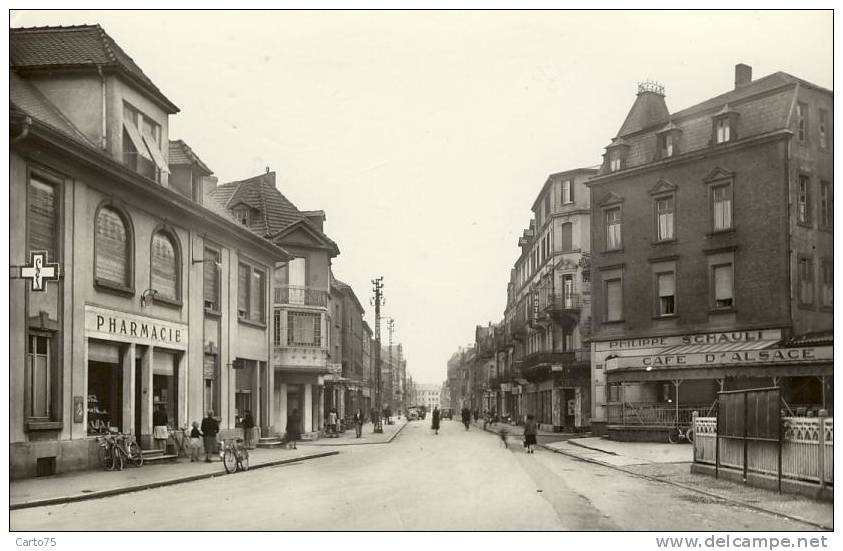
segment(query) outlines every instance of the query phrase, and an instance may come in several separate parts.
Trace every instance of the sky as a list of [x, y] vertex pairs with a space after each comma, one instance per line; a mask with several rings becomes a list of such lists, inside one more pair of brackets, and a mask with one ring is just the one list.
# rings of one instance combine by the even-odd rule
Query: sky
[[665, 85], [668, 108], [673, 112], [734, 88], [734, 64], [751, 64], [755, 79], [780, 70], [833, 89], [831, 11], [791, 12], [577, 12], [573, 11], [371, 12], [218, 12], [14, 11], [11, 27], [99, 23], [182, 111], [170, 119], [170, 139], [184, 139], [224, 183], [275, 170], [280, 191], [301, 210], [325, 210], [325, 230], [342, 251], [332, 264], [335, 276], [351, 285], [366, 309], [366, 320], [374, 327], [370, 280], [384, 276], [384, 317], [395, 318], [394, 341], [403, 343], [409, 371], [418, 382], [439, 383], [445, 379], [447, 360], [458, 347], [473, 343], [475, 327], [503, 319], [509, 273], [519, 253], [517, 239], [532, 218], [531, 207], [549, 173], [600, 164], [603, 149], [617, 132], [633, 102], [638, 82], [650, 78]]

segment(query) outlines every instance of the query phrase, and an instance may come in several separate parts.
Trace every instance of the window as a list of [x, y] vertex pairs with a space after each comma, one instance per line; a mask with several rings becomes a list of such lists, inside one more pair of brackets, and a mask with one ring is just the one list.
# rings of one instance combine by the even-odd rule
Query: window
[[266, 301], [265, 278], [264, 272], [258, 270], [253, 268], [251, 274], [249, 296], [249, 319], [254, 322], [261, 323], [265, 323], [265, 305]]
[[315, 313], [287, 311], [287, 346], [317, 347], [321, 347], [321, 314]]
[[831, 228], [833, 225], [833, 189], [830, 182], [824, 181], [820, 181], [820, 226], [827, 228]]
[[797, 222], [801, 224], [810, 224], [810, 181], [808, 176], [800, 175], [798, 180], [797, 203]]
[[220, 255], [217, 251], [206, 248], [204, 252], [203, 275], [203, 297], [205, 310], [216, 312], [220, 312], [220, 274], [221, 270], [220, 259]]
[[57, 261], [58, 233], [58, 201], [57, 196], [58, 190], [56, 186], [32, 174], [29, 181], [28, 192], [28, 246], [30, 250], [42, 250], [47, 252], [47, 261], [52, 262]]
[[822, 149], [828, 149], [828, 111], [821, 109], [819, 111], [819, 122], [818, 126], [819, 134], [819, 147]]
[[833, 307], [833, 259], [827, 258], [822, 260], [821, 268], [822, 272], [821, 286], [820, 305], [824, 307]]
[[672, 272], [668, 273], [661, 273], [657, 274], [658, 307], [657, 312], [658, 316], [667, 316], [676, 314], [675, 305], [675, 273]]
[[713, 227], [713, 231], [720, 231], [727, 230], [732, 228], [732, 197], [731, 184], [717, 185], [712, 187], [712, 199]]
[[563, 252], [568, 252], [573, 250], [572, 237], [572, 223], [563, 223], [560, 228], [560, 250]]
[[712, 267], [713, 291], [713, 307], [716, 309], [728, 309], [733, 307], [734, 303], [733, 278], [733, 267], [730, 263], [725, 265], [717, 265]]
[[729, 119], [724, 117], [725, 118], [720, 118], [715, 121], [715, 142], [719, 144], [724, 143], [729, 141], [731, 137], [731, 124]]
[[53, 404], [53, 387], [56, 376], [54, 370], [52, 338], [47, 334], [30, 334], [27, 351], [26, 376], [26, 416], [30, 419], [50, 419], [54, 411]]
[[621, 249], [621, 214], [620, 207], [605, 210], [606, 222], [606, 249], [609, 250]]
[[217, 383], [218, 374], [217, 371], [217, 355], [205, 353], [203, 361], [203, 380], [204, 384], [203, 389], [203, 411], [213, 410], [217, 416], [221, 413], [219, 406]]
[[605, 314], [605, 321], [609, 322], [622, 320], [623, 311], [622, 304], [622, 279], [605, 280], [606, 311]]
[[241, 319], [247, 319], [249, 311], [249, 282], [251, 270], [248, 265], [243, 264], [239, 264], [238, 269], [238, 317]]
[[550, 200], [549, 196], [546, 196], [544, 200], [544, 215], [546, 221], [550, 213]]
[[163, 231], [158, 231], [153, 235], [151, 257], [151, 288], [157, 291], [156, 298], [161, 298], [173, 301], [179, 300], [179, 282], [180, 270], [176, 247], [173, 240], [169, 234]]
[[161, 182], [161, 173], [168, 173], [169, 169], [161, 151], [162, 137], [161, 126], [156, 122], [129, 104], [124, 101], [123, 108], [123, 158], [124, 164], [139, 173], [149, 178]]
[[655, 202], [657, 226], [657, 241], [673, 240], [674, 236], [674, 199], [672, 195], [667, 197], [657, 198]]
[[660, 155], [662, 158], [671, 157], [674, 152], [674, 135], [669, 132], [659, 135]]
[[97, 214], [95, 226], [95, 275], [96, 283], [105, 283], [129, 289], [132, 285], [133, 264], [132, 259], [132, 241], [129, 226], [123, 215], [112, 207], [105, 206], [100, 208]]
[[810, 257], [799, 257], [798, 264], [799, 304], [807, 306], [811, 306], [814, 302], [814, 288], [813, 259]]
[[614, 172], [619, 171], [622, 167], [622, 158], [621, 151], [617, 149], [609, 151], [609, 166], [610, 172]]
[[242, 225], [246, 226], [250, 226], [250, 220], [249, 211], [248, 207], [242, 206], [244, 207], [237, 207], [233, 209], [233, 213], [235, 217]]
[[561, 200], [562, 204], [570, 204], [574, 202], [573, 195], [573, 189], [571, 180], [566, 180], [561, 183]]
[[807, 123], [807, 114], [808, 108], [806, 104], [800, 102], [796, 104], [797, 140], [801, 143], [805, 143], [806, 139]]

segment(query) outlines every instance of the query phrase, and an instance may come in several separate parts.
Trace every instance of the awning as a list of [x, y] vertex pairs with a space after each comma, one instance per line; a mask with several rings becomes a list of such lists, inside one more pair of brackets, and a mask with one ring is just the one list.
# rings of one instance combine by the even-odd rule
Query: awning
[[711, 353], [729, 352], [747, 350], [759, 350], [773, 347], [781, 341], [778, 340], [760, 340], [756, 341], [743, 341], [726, 343], [704, 344], [697, 344], [679, 345], [658, 350], [659, 355], [672, 354]]

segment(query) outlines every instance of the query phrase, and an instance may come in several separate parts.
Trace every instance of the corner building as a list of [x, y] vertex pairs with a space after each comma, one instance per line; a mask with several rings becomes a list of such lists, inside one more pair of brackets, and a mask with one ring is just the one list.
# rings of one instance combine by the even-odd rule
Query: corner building
[[680, 424], [689, 424], [692, 410], [705, 415], [713, 406], [718, 391], [780, 386], [785, 404], [795, 414], [832, 408], [833, 276], [833, 97], [830, 91], [782, 72], [752, 81], [750, 66], [736, 65], [734, 89], [686, 109], [670, 114], [665, 103], [663, 86], [653, 83], [641, 84], [630, 112], [606, 151], [600, 173], [590, 180], [592, 219], [593, 331], [591, 343], [592, 431], [620, 439], [662, 439], [678, 414]]
[[[212, 409], [220, 420], [222, 437], [237, 435], [242, 406], [236, 388], [249, 387], [257, 424], [267, 426], [270, 399], [266, 384], [271, 349], [268, 316], [269, 276], [277, 263], [288, 259], [286, 251], [243, 227], [205, 196], [212, 172], [183, 141], [169, 141], [168, 120], [179, 110], [99, 26], [10, 29], [10, 263], [13, 267], [10, 284], [10, 475], [13, 479], [98, 467], [96, 435], [112, 427], [135, 435], [144, 450], [152, 446], [152, 411], [163, 407], [171, 429], [179, 430]], [[44, 272], [58, 277], [37, 281], [33, 268], [40, 257]], [[238, 267], [248, 266], [249, 279], [238, 278]]]

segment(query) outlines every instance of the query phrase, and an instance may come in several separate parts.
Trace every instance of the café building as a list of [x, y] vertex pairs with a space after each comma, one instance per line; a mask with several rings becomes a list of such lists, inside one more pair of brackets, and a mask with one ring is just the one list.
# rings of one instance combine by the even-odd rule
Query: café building
[[251, 409], [259, 426], [268, 428], [272, 409], [271, 336], [268, 326], [271, 271], [290, 257], [282, 248], [250, 231], [205, 196], [213, 173], [184, 142], [168, 140], [168, 119], [179, 110], [99, 26], [11, 29], [10, 43], [10, 474], [13, 479], [98, 467], [96, 435], [111, 430], [133, 433], [144, 449], [152, 448], [153, 412], [162, 410], [173, 433], [201, 419], [209, 409], [219, 419], [222, 437], [237, 435], [244, 409]]

